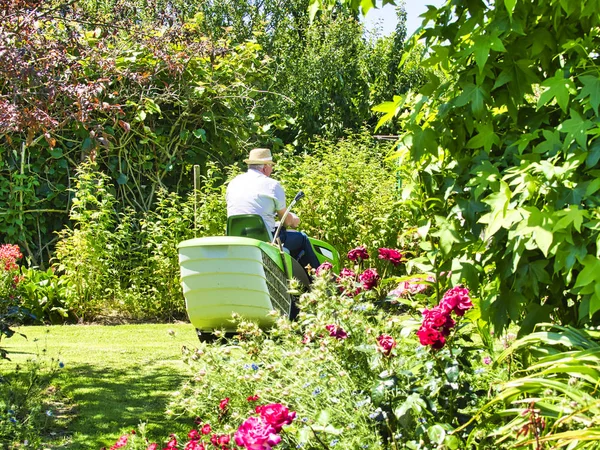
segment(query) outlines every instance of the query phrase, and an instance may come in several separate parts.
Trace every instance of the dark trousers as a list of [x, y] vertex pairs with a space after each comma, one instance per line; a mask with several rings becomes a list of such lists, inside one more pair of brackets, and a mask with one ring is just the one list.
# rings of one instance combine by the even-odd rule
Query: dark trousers
[[320, 264], [309, 240], [307, 235], [302, 232], [282, 229], [279, 236], [283, 244], [290, 252], [291, 256], [298, 260], [303, 267], [309, 264], [315, 270]]

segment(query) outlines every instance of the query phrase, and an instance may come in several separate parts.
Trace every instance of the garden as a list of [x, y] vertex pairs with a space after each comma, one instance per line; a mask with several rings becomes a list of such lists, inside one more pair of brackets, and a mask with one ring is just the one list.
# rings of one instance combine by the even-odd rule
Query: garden
[[[373, 0], [215, 1], [20, 0], [0, 3], [0, 346], [0, 448], [248, 450], [293, 449], [591, 449], [600, 448], [600, 118], [600, 0], [454, 1], [426, 9], [421, 27], [407, 37], [404, 4], [397, 2], [398, 27], [388, 38], [367, 33], [358, 17], [381, 5]], [[310, 289], [289, 282], [300, 312], [294, 320], [273, 310], [273, 327], [265, 328], [232, 311], [233, 335], [217, 331], [215, 341], [200, 341], [188, 320], [181, 282], [177, 245], [187, 238], [225, 235], [227, 182], [242, 171], [248, 150], [258, 146], [271, 148], [276, 161], [273, 173], [290, 199], [301, 189], [306, 197], [295, 206], [303, 232], [334, 245], [343, 257], [340, 270], [327, 263], [313, 269]]]

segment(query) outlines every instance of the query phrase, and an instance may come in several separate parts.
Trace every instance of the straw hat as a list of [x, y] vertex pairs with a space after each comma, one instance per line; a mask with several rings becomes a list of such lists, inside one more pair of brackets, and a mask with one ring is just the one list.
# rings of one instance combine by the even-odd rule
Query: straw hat
[[250, 151], [248, 159], [244, 160], [245, 163], [251, 165], [273, 165], [274, 163], [270, 150], [265, 148], [255, 148]]

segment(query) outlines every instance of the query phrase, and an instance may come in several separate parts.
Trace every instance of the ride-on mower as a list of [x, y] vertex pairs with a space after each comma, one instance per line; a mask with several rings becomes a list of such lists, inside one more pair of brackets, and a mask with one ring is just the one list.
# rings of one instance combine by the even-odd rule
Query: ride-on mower
[[[270, 311], [275, 310], [293, 319], [298, 312], [289, 288], [289, 280], [294, 277], [308, 289], [311, 279], [297, 260], [293, 258], [278, 239], [281, 228], [289, 211], [305, 195], [300, 191], [286, 210], [274, 235], [268, 230], [261, 215], [248, 215], [232, 216], [228, 218], [226, 236], [203, 237], [182, 241], [178, 246], [182, 286], [189, 318], [196, 330], [201, 341], [210, 340], [215, 330], [223, 330], [227, 333], [236, 332], [231, 320], [234, 312], [247, 319], [257, 322], [262, 329], [272, 326], [275, 320]], [[331, 262], [334, 271], [339, 272], [339, 254], [333, 246], [317, 239], [309, 238], [320, 263]]]

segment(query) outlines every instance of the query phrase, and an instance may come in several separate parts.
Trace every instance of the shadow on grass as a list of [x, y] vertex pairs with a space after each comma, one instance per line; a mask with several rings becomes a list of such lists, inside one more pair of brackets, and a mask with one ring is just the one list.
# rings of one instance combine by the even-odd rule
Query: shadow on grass
[[64, 435], [51, 437], [52, 448], [91, 449], [110, 448], [122, 433], [138, 428], [140, 422], [147, 422], [147, 436], [155, 441], [161, 441], [173, 433], [187, 433], [193, 424], [191, 419], [172, 420], [166, 417], [165, 413], [172, 394], [189, 377], [184, 370], [163, 365], [159, 366], [132, 366], [126, 370], [120, 369], [116, 370], [92, 365], [79, 365], [64, 370], [58, 381], [64, 394], [70, 398], [74, 407], [72, 416], [57, 419], [64, 422], [66, 427]]

